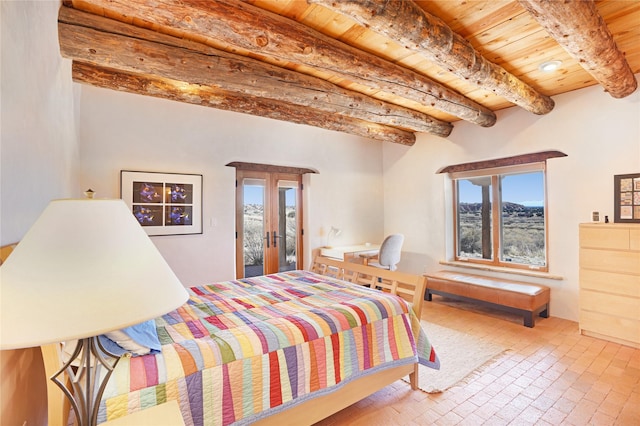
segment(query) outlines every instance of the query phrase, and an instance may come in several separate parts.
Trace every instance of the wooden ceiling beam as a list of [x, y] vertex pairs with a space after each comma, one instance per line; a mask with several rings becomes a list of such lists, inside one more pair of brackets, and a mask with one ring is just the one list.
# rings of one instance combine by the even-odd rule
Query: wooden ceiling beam
[[628, 96], [637, 89], [637, 81], [624, 55], [618, 48], [611, 33], [592, 0], [569, 0], [559, 1], [537, 0], [519, 0], [519, 2], [554, 39], [573, 57], [579, 61], [580, 65], [596, 79], [613, 98], [622, 98]]
[[283, 66], [291, 63], [329, 72], [333, 75], [361, 85], [403, 97], [485, 127], [495, 125], [496, 117], [494, 112], [457, 92], [420, 74], [326, 36], [300, 23], [237, 0], [219, 0], [215, 1], [183, 0], [177, 2], [170, 0], [69, 0], [75, 8], [95, 13], [99, 12], [114, 19], [143, 22], [157, 31], [192, 39], [205, 40], [213, 47], [222, 42]]
[[[90, 27], [89, 22], [100, 21], [100, 28], [109, 27], [111, 20], [94, 15], [73, 22], [74, 16], [84, 13], [62, 6], [59, 16], [59, 34], [60, 52], [64, 57], [136, 74], [148, 74], [192, 84], [207, 86], [250, 96], [285, 102], [366, 121], [413, 131], [425, 132], [445, 137], [451, 133], [452, 125], [417, 111], [381, 101], [356, 92], [346, 90], [324, 80], [274, 66], [252, 59], [220, 51], [204, 45], [197, 51], [175, 46], [179, 39], [126, 25], [131, 34], [114, 33]], [[142, 35], [155, 41], [140, 39]]]
[[223, 91], [204, 86], [151, 76], [124, 72], [74, 60], [72, 64], [72, 75], [73, 81], [97, 87], [154, 97], [225, 110], [265, 117], [278, 120], [308, 125], [368, 138], [379, 141], [388, 142], [411, 146], [415, 143], [415, 134], [392, 127], [364, 121], [336, 114], [332, 114], [283, 102], [247, 96], [242, 94]]
[[446, 69], [452, 73], [486, 90], [490, 91], [535, 114], [546, 114], [554, 108], [554, 101], [549, 97], [540, 93], [501, 67], [489, 61], [476, 51], [470, 43], [461, 36], [453, 31], [440, 19], [426, 12], [411, 0], [394, 1], [380, 0], [353, 0], [347, 1], [325, 0], [307, 0], [311, 3], [318, 4], [348, 17], [375, 32], [391, 39]]

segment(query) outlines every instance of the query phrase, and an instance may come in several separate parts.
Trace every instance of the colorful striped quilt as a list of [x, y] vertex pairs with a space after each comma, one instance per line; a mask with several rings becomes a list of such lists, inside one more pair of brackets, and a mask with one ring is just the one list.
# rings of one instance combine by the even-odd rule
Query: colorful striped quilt
[[109, 420], [171, 400], [178, 400], [186, 425], [216, 425], [245, 424], [324, 393], [353, 379], [387, 368], [418, 361], [427, 366], [439, 368], [438, 359], [422, 329], [416, 341], [410, 327], [419, 322], [404, 300], [392, 295], [306, 271], [292, 271], [271, 275], [217, 283], [190, 288], [190, 298], [186, 304], [156, 320], [163, 353], [122, 359], [111, 377], [101, 403], [98, 422]]

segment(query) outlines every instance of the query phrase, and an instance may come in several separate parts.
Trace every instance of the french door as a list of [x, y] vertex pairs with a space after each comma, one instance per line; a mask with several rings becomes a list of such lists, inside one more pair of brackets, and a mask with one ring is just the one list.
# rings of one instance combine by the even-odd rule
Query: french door
[[244, 170], [237, 169], [236, 208], [236, 278], [250, 277], [302, 268], [302, 238], [301, 175], [297, 174]]

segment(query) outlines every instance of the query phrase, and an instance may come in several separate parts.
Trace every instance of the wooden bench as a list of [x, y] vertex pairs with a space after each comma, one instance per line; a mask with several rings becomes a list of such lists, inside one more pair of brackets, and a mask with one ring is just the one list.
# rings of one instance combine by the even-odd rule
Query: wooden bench
[[550, 291], [549, 287], [541, 285], [451, 271], [439, 271], [432, 273], [425, 274], [427, 281], [427, 288], [424, 296], [425, 300], [431, 301], [434, 294], [466, 301], [478, 302], [491, 307], [523, 315], [525, 327], [534, 327], [534, 315], [547, 318], [549, 314]]

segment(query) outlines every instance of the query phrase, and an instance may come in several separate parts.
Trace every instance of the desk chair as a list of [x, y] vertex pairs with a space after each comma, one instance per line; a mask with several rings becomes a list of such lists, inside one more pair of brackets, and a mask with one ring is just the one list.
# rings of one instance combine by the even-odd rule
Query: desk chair
[[397, 265], [401, 258], [401, 250], [403, 243], [405, 237], [401, 234], [391, 234], [385, 238], [381, 246], [378, 254], [363, 254], [359, 255], [364, 259], [364, 264], [367, 265], [389, 270], [393, 271], [397, 269]]

